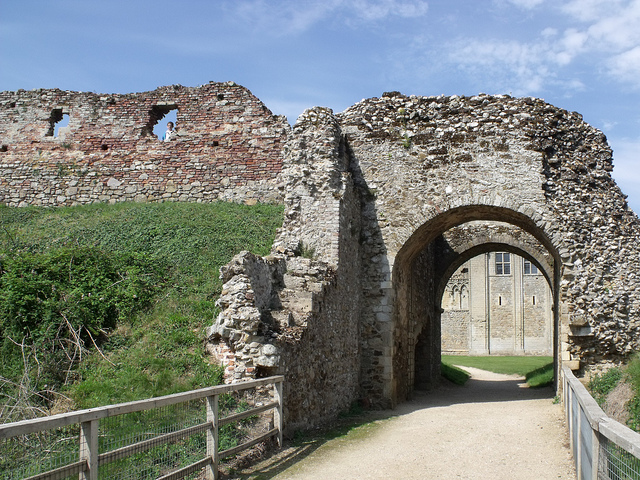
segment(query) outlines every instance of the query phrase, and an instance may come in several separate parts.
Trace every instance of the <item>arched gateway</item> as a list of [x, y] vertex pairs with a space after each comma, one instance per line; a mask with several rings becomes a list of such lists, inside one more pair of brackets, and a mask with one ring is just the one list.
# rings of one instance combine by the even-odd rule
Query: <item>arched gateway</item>
[[[223, 297], [221, 303], [226, 309], [209, 332], [212, 352], [233, 352], [236, 377], [246, 376], [246, 370], [285, 373], [289, 387], [289, 418], [292, 423], [321, 420], [359, 398], [378, 405], [393, 405], [407, 398], [417, 385], [434, 384], [440, 375], [440, 301], [445, 283], [458, 266], [476, 254], [495, 249], [514, 251], [535, 263], [546, 276], [553, 292], [554, 352], [557, 366], [564, 364], [576, 369], [637, 350], [640, 336], [640, 223], [611, 177], [612, 155], [603, 134], [582, 121], [581, 115], [556, 108], [538, 99], [480, 95], [475, 97], [407, 97], [395, 92], [361, 102], [339, 114], [318, 107], [299, 117], [287, 146], [283, 169], [286, 184], [285, 223], [274, 244], [274, 255], [266, 259], [239, 257], [231, 267], [230, 286], [243, 277], [246, 285], [262, 285], [267, 277], [272, 288], [260, 303]], [[252, 306], [271, 336], [242, 328], [237, 312]], [[299, 254], [313, 251], [315, 262]], [[252, 294], [265, 288], [251, 286]]]

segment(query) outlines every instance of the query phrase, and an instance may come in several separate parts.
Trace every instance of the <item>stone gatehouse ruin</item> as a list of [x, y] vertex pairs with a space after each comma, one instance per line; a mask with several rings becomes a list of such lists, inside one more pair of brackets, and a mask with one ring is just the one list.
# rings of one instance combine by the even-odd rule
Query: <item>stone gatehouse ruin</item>
[[[229, 381], [276, 373], [285, 374], [285, 417], [289, 430], [330, 420], [356, 400], [377, 406], [392, 406], [406, 399], [414, 389], [438, 382], [441, 350], [441, 301], [448, 279], [469, 259], [488, 252], [512, 252], [530, 261], [547, 279], [551, 293], [552, 340], [555, 363], [577, 369], [630, 354], [640, 347], [640, 223], [612, 178], [612, 153], [602, 133], [584, 122], [579, 114], [559, 109], [539, 99], [498, 95], [418, 97], [392, 92], [360, 102], [339, 114], [318, 106], [303, 113], [293, 127], [270, 111], [247, 90], [234, 83], [214, 83], [192, 88], [173, 86], [139, 94], [109, 95], [47, 90], [0, 92], [0, 202], [10, 206], [132, 201], [273, 201], [285, 204], [285, 218], [269, 256], [263, 258], [244, 252], [221, 270], [225, 282], [219, 303], [223, 311], [207, 330], [209, 352], [225, 364]], [[170, 109], [177, 109], [178, 135], [169, 142], [160, 143], [150, 130]], [[70, 117], [65, 133], [56, 137], [54, 126], [64, 114]]]

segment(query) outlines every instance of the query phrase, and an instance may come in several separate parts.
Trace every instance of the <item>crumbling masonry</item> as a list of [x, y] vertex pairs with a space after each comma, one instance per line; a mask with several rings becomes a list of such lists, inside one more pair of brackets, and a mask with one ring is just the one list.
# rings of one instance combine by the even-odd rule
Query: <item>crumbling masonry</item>
[[[212, 83], [196, 88], [173, 86], [139, 94], [105, 95], [45, 90], [0, 93], [0, 202], [12, 206], [134, 201], [284, 201], [286, 215], [269, 257], [261, 258], [243, 252], [221, 271], [225, 282], [219, 302], [223, 311], [208, 330], [208, 350], [225, 364], [229, 381], [277, 373], [285, 374], [285, 417], [289, 430], [321, 423], [356, 401], [390, 407], [407, 398], [416, 386], [429, 386], [438, 380], [440, 352], [440, 300], [448, 278], [464, 261], [486, 251], [513, 251], [535, 263], [548, 279], [553, 295], [554, 354], [557, 362], [578, 370], [640, 349], [640, 223], [611, 177], [612, 154], [603, 134], [584, 122], [579, 114], [556, 108], [539, 99], [481, 95], [472, 97], [408, 97], [395, 92], [363, 101], [337, 115], [327, 108], [308, 109], [291, 128], [245, 89], [232, 83]], [[170, 109], [177, 109], [179, 136], [163, 144], [150, 134], [153, 125]], [[64, 135], [53, 136], [53, 126], [63, 114], [69, 114], [69, 125]], [[513, 234], [503, 228], [498, 237], [480, 222], [499, 222], [513, 226]]]

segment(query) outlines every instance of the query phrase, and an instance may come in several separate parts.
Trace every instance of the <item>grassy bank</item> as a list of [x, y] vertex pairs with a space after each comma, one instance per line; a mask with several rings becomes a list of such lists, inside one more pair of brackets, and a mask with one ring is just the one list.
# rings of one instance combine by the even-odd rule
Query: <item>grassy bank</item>
[[601, 407], [606, 410], [606, 404], [608, 395], [619, 385], [624, 382], [630, 385], [633, 392], [632, 397], [625, 403], [624, 408], [628, 414], [627, 426], [640, 433], [640, 354], [636, 353], [629, 360], [628, 364], [612, 368], [601, 374], [594, 376], [589, 382], [587, 387], [591, 394]]
[[219, 268], [241, 250], [267, 255], [282, 218], [282, 207], [266, 205], [160, 203], [152, 204], [121, 203], [114, 205], [103, 204], [64, 208], [0, 208], [0, 335], [4, 360], [0, 366], [0, 403], [4, 405], [2, 422], [36, 415], [38, 409], [58, 409], [83, 408], [167, 394], [219, 383], [221, 371], [209, 364], [203, 353], [204, 327], [212, 323], [217, 313], [215, 301], [220, 291]]
[[553, 357], [545, 356], [470, 356], [442, 355], [441, 362], [448, 367], [455, 365], [476, 368], [502, 374], [519, 375], [524, 376], [530, 387], [539, 387], [550, 385], [553, 380]]

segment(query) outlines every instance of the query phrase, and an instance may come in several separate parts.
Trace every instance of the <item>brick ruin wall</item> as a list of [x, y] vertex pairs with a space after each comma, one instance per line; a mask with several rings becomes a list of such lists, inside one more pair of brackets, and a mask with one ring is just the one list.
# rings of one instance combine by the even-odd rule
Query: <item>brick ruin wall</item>
[[[279, 176], [282, 167], [283, 149], [290, 127], [284, 117], [275, 116], [248, 90], [232, 82], [212, 83], [198, 87], [166, 86], [150, 92], [113, 95], [41, 89], [30, 91], [0, 92], [0, 203], [10, 206], [41, 205], [50, 206], [129, 201], [181, 201], [210, 202], [215, 200], [281, 202], [284, 192]], [[177, 134], [168, 142], [160, 141], [152, 129], [171, 110], [177, 110]], [[55, 127], [68, 114], [68, 124], [54, 137]]]

